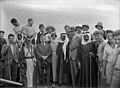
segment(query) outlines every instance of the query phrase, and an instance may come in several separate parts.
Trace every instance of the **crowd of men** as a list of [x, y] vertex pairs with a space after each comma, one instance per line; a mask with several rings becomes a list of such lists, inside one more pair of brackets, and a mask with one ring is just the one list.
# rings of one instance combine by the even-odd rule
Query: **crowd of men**
[[[57, 86], [63, 86], [63, 85], [74, 88], [120, 88], [120, 34], [120, 30], [112, 31], [114, 30], [104, 30], [102, 22], [98, 22], [95, 26], [96, 29], [92, 34], [89, 30], [89, 25], [75, 26], [70, 26], [68, 25], [64, 26], [65, 32], [60, 34], [60, 37], [57, 36], [55, 27], [51, 26], [46, 26], [42, 24], [39, 25], [39, 29], [40, 29], [38, 33], [36, 33], [34, 28], [32, 27], [33, 23], [33, 19], [28, 19], [28, 23], [27, 25], [22, 27], [17, 20], [18, 19], [13, 18], [12, 17], [11, 22], [14, 27], [14, 33], [8, 35], [8, 40], [7, 42], [4, 38], [5, 31], [1, 30], [0, 31], [0, 78], [1, 78], [17, 82], [22, 83], [24, 88], [31, 88], [39, 86], [51, 86], [55, 88], [57, 84]], [[5, 83], [4, 82], [2, 86], [10, 86], [9, 84]]]

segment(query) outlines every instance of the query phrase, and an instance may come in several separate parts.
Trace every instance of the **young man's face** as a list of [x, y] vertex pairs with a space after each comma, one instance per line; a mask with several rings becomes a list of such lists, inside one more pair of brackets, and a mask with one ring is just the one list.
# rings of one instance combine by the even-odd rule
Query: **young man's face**
[[83, 36], [84, 40], [87, 41], [89, 40], [89, 36], [87, 34]]
[[101, 26], [97, 26], [98, 31], [99, 30], [102, 30], [102, 27]]
[[94, 36], [96, 41], [100, 41], [102, 39], [102, 35], [100, 34], [95, 34]]
[[109, 42], [112, 42], [113, 40], [113, 33], [108, 33], [106, 36]]
[[80, 33], [81, 33], [82, 28], [81, 30], [81, 28], [77, 28], [77, 32]]
[[22, 39], [22, 34], [17, 34], [17, 39], [20, 40]]
[[51, 28], [48, 29], [49, 31], [50, 34], [52, 31], [52, 29]]
[[67, 32], [68, 32], [70, 28], [68, 26], [64, 28], [67, 34]]
[[63, 42], [66, 38], [66, 36], [65, 35], [61, 35], [61, 39]]
[[14, 41], [14, 37], [12, 36], [11, 35], [8, 39], [10, 44], [12, 44]]
[[3, 38], [4, 37], [4, 33], [0, 33], [0, 38]]
[[39, 28], [41, 32], [44, 32], [45, 27], [43, 26]]
[[119, 47], [120, 45], [120, 35], [116, 36], [114, 36], [115, 42]]
[[26, 43], [29, 47], [30, 43], [30, 40], [28, 39], [27, 38]]
[[45, 43], [46, 41], [45, 35], [44, 37], [43, 34], [40, 38], [41, 43]]
[[73, 38], [75, 36], [75, 32], [73, 30], [71, 33], [70, 31], [70, 36]]
[[55, 39], [57, 37], [54, 35], [52, 35], [52, 39]]
[[88, 31], [89, 29], [89, 28], [85, 26], [81, 29], [84, 31]]
[[33, 20], [30, 20], [29, 22], [28, 20], [28, 24], [32, 26], [33, 24]]

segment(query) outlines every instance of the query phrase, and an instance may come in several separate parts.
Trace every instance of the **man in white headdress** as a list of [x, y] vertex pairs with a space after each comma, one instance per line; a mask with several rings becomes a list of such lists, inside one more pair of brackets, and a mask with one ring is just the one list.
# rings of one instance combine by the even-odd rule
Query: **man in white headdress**
[[78, 80], [77, 84], [78, 82], [78, 87], [82, 87], [86, 88], [93, 87], [97, 87], [97, 67], [95, 51], [95, 46], [91, 41], [91, 35], [90, 33], [86, 31], [87, 32], [84, 32], [82, 36], [82, 40], [79, 47], [78, 54], [78, 60], [80, 64], [80, 71]]
[[58, 57], [57, 62], [57, 67], [56, 72], [57, 70], [57, 76], [56, 74], [57, 78], [57, 81], [60, 85], [65, 83], [65, 78], [64, 65], [66, 58], [66, 47], [68, 43], [66, 33], [62, 33], [61, 32], [59, 41], [58, 46], [56, 52]]

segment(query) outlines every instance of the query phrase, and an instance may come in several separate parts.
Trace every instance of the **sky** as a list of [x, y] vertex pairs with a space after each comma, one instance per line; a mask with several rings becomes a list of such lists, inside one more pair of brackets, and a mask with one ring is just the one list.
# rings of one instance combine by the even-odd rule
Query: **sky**
[[39, 24], [44, 24], [45, 26], [49, 25], [53, 25], [55, 27], [58, 34], [62, 32], [64, 32], [64, 27], [66, 24], [69, 25], [73, 26], [87, 24], [90, 26], [90, 30], [92, 33], [95, 29], [96, 31], [95, 26], [99, 21], [102, 22], [105, 30], [110, 29], [115, 30], [120, 29], [120, 22], [119, 18], [120, 12], [120, 0], [0, 0], [0, 29], [5, 30], [5, 35], [6, 37], [9, 33], [13, 33], [13, 26], [10, 22], [11, 18], [16, 18], [22, 26], [28, 25], [27, 24], [28, 17], [29, 18], [33, 18], [34, 22], [34, 24], [33, 26], [38, 33], [39, 29], [39, 27], [38, 29]]

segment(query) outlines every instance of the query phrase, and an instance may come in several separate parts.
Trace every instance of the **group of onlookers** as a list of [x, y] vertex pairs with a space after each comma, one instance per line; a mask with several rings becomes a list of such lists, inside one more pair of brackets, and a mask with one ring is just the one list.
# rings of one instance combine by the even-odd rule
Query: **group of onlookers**
[[[65, 32], [64, 33], [60, 33], [60, 37], [56, 34], [56, 30], [55, 27], [51, 26], [46, 26], [40, 23], [39, 28], [40, 30], [37, 34], [32, 26], [33, 24], [33, 20], [32, 18], [28, 19], [28, 24], [25, 26], [21, 26], [17, 20], [17, 19], [13, 18], [12, 17], [11, 22], [14, 27], [14, 33], [8, 35], [8, 43], [4, 38], [5, 31], [1, 30], [0, 31], [0, 78], [2, 78], [13, 81], [22, 83], [25, 88], [29, 88], [35, 86], [35, 87], [40, 86], [48, 86], [48, 87], [52, 85], [54, 87], [57, 85], [62, 86], [62, 85], [75, 87], [82, 88], [96, 87], [103, 88], [119, 88], [120, 86], [120, 62], [119, 58], [120, 52], [119, 45], [120, 47], [120, 30], [112, 31], [114, 30], [103, 30], [103, 26], [102, 22], [98, 22], [95, 26], [96, 29], [92, 34], [89, 30], [89, 25], [75, 26], [64, 25]], [[8, 86], [10, 85], [4, 83], [3, 86]]]

